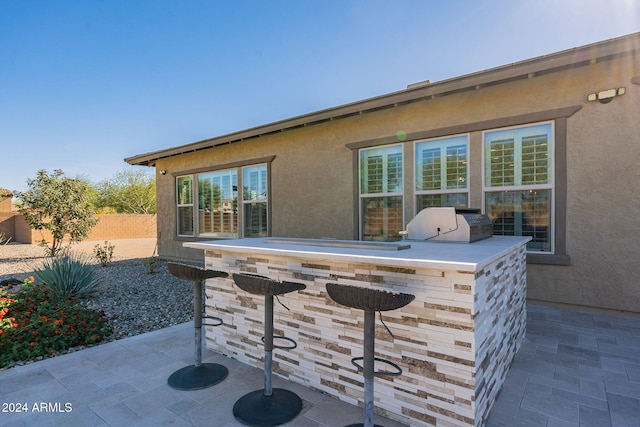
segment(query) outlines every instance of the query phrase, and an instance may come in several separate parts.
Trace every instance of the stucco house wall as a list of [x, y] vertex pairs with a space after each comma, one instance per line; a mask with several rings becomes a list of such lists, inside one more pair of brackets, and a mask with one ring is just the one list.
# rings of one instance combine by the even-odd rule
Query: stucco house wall
[[[567, 251], [571, 258], [571, 266], [528, 265], [529, 299], [640, 312], [640, 228], [633, 219], [640, 208], [640, 196], [636, 190], [640, 187], [640, 100], [640, 56], [635, 56], [633, 61], [599, 65], [576, 75], [581, 90], [589, 84], [596, 90], [625, 86], [626, 93], [607, 104], [589, 102], [568, 121], [567, 168]], [[571, 87], [579, 85], [575, 82]]]
[[[554, 122], [556, 135], [555, 170], [555, 208], [556, 256], [532, 255], [528, 258], [528, 298], [532, 300], [627, 311], [640, 312], [640, 262], [640, 228], [634, 219], [640, 207], [640, 197], [635, 190], [640, 187], [640, 74], [640, 33], [514, 64], [318, 112], [230, 135], [125, 159], [132, 164], [155, 166], [157, 174], [159, 256], [176, 259], [203, 259], [201, 251], [183, 248], [184, 239], [176, 236], [176, 176], [228, 166], [257, 159], [270, 163], [270, 232], [271, 236], [353, 239], [359, 238], [357, 149], [401, 142], [404, 147], [404, 184], [406, 189], [412, 189], [414, 140], [419, 139], [469, 133], [469, 207], [482, 207], [482, 158], [483, 130], [548, 121]], [[624, 93], [607, 103], [588, 100], [588, 95], [612, 88], [624, 88]], [[405, 189], [404, 225], [415, 215], [415, 197]]]

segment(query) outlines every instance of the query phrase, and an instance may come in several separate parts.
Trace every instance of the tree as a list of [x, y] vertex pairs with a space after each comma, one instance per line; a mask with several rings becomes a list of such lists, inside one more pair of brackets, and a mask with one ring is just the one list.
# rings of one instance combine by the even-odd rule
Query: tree
[[144, 171], [123, 170], [119, 172], [111, 179], [104, 180], [97, 184], [96, 189], [97, 197], [95, 203], [96, 207], [102, 212], [109, 208], [113, 208], [118, 213], [143, 214], [156, 214], [156, 190], [155, 177]]
[[17, 192], [16, 195], [20, 200], [17, 204], [19, 211], [33, 230], [48, 230], [54, 238], [50, 245], [44, 238], [40, 244], [47, 248], [50, 256], [55, 256], [63, 247], [65, 237], [69, 238], [69, 244], [82, 241], [87, 238], [91, 230], [98, 222], [94, 215], [94, 210], [89, 201], [89, 187], [85, 181], [65, 177], [63, 171], [57, 169], [50, 175], [44, 170], [39, 170], [36, 179], [26, 181], [29, 188], [26, 192]]
[[9, 190], [4, 188], [0, 188], [0, 202], [7, 198], [12, 196], [13, 193]]

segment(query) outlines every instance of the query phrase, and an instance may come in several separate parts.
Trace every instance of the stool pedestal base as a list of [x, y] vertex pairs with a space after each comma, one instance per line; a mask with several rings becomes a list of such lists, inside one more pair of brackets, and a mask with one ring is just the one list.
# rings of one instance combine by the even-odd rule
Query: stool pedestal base
[[294, 393], [284, 389], [274, 388], [270, 396], [265, 395], [263, 390], [256, 390], [245, 395], [236, 402], [233, 408], [233, 413], [237, 420], [249, 426], [260, 427], [269, 427], [281, 425], [295, 418], [300, 412], [302, 408], [302, 400]]
[[[263, 339], [264, 349], [264, 389], [256, 390], [245, 395], [236, 401], [233, 408], [233, 414], [237, 420], [247, 425], [255, 427], [271, 427], [283, 424], [295, 418], [302, 411], [302, 400], [294, 393], [288, 390], [277, 388], [272, 388], [272, 366], [273, 360], [274, 338], [274, 312], [273, 308], [274, 296], [304, 289], [306, 285], [290, 282], [277, 282], [261, 276], [234, 274], [233, 277], [236, 285], [247, 292], [264, 296], [265, 300], [264, 315], [264, 335]], [[294, 343], [293, 347], [286, 348], [295, 348], [295, 340], [284, 338]]]
[[[387, 311], [401, 308], [413, 301], [414, 295], [340, 284], [332, 283], [326, 283], [326, 289], [331, 299], [340, 304], [352, 308], [364, 310], [364, 352], [363, 357], [352, 358], [352, 364], [362, 370], [364, 379], [364, 397], [363, 401], [364, 411], [364, 423], [351, 424], [345, 427], [381, 427], [374, 424], [374, 377], [382, 375], [398, 376], [403, 372], [400, 367], [389, 360], [375, 358], [375, 312]], [[375, 371], [375, 360], [388, 364], [393, 367], [396, 371]], [[357, 364], [356, 360], [362, 360], [362, 366]], [[387, 330], [392, 337], [391, 331], [387, 328]]]
[[192, 390], [200, 390], [214, 385], [224, 380], [228, 374], [228, 369], [222, 365], [213, 363], [205, 363], [198, 366], [192, 365], [180, 369], [171, 374], [168, 380], [168, 385], [174, 389], [187, 391]]
[[[167, 381], [169, 386], [178, 390], [186, 391], [203, 389], [217, 384], [226, 378], [228, 374], [228, 369], [222, 365], [213, 363], [202, 363], [202, 350], [203, 338], [202, 334], [203, 300], [203, 283], [207, 278], [222, 277], [228, 277], [227, 273], [219, 271], [207, 270], [197, 267], [183, 264], [169, 263], [168, 268], [172, 275], [185, 280], [191, 280], [194, 284], [194, 329], [195, 359], [194, 364], [180, 369], [171, 374]], [[218, 324], [208, 326], [218, 326], [222, 324], [221, 318], [213, 318], [221, 322]]]

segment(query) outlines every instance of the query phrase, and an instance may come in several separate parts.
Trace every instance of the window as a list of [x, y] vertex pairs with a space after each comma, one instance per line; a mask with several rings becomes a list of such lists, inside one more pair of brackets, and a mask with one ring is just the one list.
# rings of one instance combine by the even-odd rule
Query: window
[[[413, 214], [427, 206], [463, 206], [482, 209], [493, 221], [495, 235], [524, 235], [533, 238], [528, 245], [527, 262], [537, 264], [570, 265], [572, 259], [567, 252], [567, 120], [583, 107], [575, 105], [561, 108], [413, 132], [406, 134], [401, 144], [413, 154], [410, 162], [405, 158], [405, 174], [411, 174], [415, 182], [396, 193], [386, 194], [375, 192], [375, 184], [368, 189], [364, 167], [369, 163], [375, 164], [376, 150], [383, 150], [391, 139], [398, 142], [397, 135], [386, 135], [379, 138], [351, 142], [345, 146], [352, 150], [354, 158], [354, 173], [358, 178], [358, 229], [360, 239], [375, 235], [386, 235], [386, 232], [372, 233], [371, 228], [383, 229], [388, 223], [373, 212], [365, 218], [364, 201], [378, 201], [378, 209], [388, 209], [390, 216], [399, 211], [397, 205], [404, 203], [404, 212]], [[465, 137], [467, 142], [457, 143], [456, 138]], [[379, 155], [378, 164], [384, 165], [384, 158]], [[450, 153], [451, 163], [442, 159]], [[380, 187], [380, 180], [371, 180]], [[467, 182], [462, 184], [466, 174]], [[386, 205], [379, 200], [386, 200]]]
[[237, 237], [238, 215], [237, 209], [238, 199], [238, 178], [236, 169], [202, 173], [197, 175], [198, 183], [198, 213], [199, 235], [210, 237]]
[[415, 145], [415, 178], [416, 212], [428, 207], [468, 207], [468, 135], [418, 142]]
[[494, 224], [494, 235], [519, 235], [533, 237], [526, 248], [530, 251], [552, 252], [552, 204], [554, 187], [552, 162], [553, 158], [553, 127], [551, 123], [485, 132], [484, 137], [484, 195], [485, 211]]
[[[179, 236], [215, 237], [217, 238], [260, 237], [268, 235], [267, 207], [268, 199], [267, 164], [257, 164], [248, 166], [201, 172], [177, 177], [177, 232]], [[194, 195], [194, 180], [198, 184]], [[241, 186], [243, 190], [239, 195], [238, 188]], [[197, 212], [194, 211], [194, 206], [198, 207]], [[238, 210], [240, 204], [243, 210]]]
[[244, 237], [263, 237], [267, 236], [267, 173], [265, 165], [259, 165], [243, 168], [243, 188], [244, 226]]
[[375, 240], [388, 241], [399, 240], [399, 233], [403, 228], [403, 156], [401, 144], [370, 149], [364, 149], [360, 151], [360, 206], [362, 222], [361, 229], [361, 240]]
[[187, 236], [193, 236], [195, 232], [193, 218], [194, 213], [193, 194], [193, 176], [183, 176], [177, 178], [176, 182], [177, 186], [176, 192], [177, 196], [177, 217], [178, 221], [177, 229], [178, 235]]

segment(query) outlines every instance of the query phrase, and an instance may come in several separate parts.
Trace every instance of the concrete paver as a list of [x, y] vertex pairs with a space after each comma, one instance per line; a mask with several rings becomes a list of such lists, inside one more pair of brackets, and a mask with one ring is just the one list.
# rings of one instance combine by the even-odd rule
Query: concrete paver
[[[223, 364], [230, 370], [229, 376], [220, 384], [203, 390], [193, 391], [178, 391], [167, 386], [167, 379], [171, 373], [193, 362], [193, 326], [191, 322], [105, 344], [38, 362], [0, 371], [0, 402], [7, 410], [0, 413], [0, 425], [7, 427], [50, 425], [89, 426], [185, 426], [230, 427], [243, 426], [232, 416], [233, 403], [244, 394], [262, 387], [263, 374], [260, 369], [250, 367], [209, 350], [203, 351], [203, 361]], [[362, 420], [362, 409], [275, 376], [273, 386], [291, 389], [303, 399], [303, 412], [286, 426], [335, 427], [335, 422], [354, 423]], [[376, 415], [376, 421], [388, 427], [402, 427], [400, 423]]]
[[640, 426], [640, 379], [636, 373], [640, 366], [640, 318], [636, 317], [558, 309], [528, 304], [527, 331], [524, 345], [517, 354], [508, 374], [506, 382], [491, 412], [487, 426], [611, 426]]
[[[167, 378], [174, 371], [193, 362], [193, 323], [186, 323], [30, 364], [0, 371], [0, 425], [8, 427], [49, 425], [88, 426], [182, 426], [233, 427], [242, 425], [232, 416], [232, 406], [236, 399], [248, 392], [262, 387], [262, 371], [208, 350], [203, 351], [203, 361], [221, 363], [229, 368], [229, 377], [217, 386], [197, 391], [176, 391], [167, 386]], [[490, 414], [485, 426], [640, 426], [640, 317], [560, 309], [527, 304], [527, 336], [513, 362], [502, 390]], [[362, 421], [362, 409], [274, 376], [274, 386], [291, 389], [303, 398], [303, 412], [286, 426], [332, 427]], [[154, 255], [156, 239], [124, 239], [111, 241], [117, 257], [144, 258]], [[74, 249], [91, 253], [98, 242], [82, 242]], [[401, 427], [398, 423], [376, 415], [376, 422], [387, 427]]]

